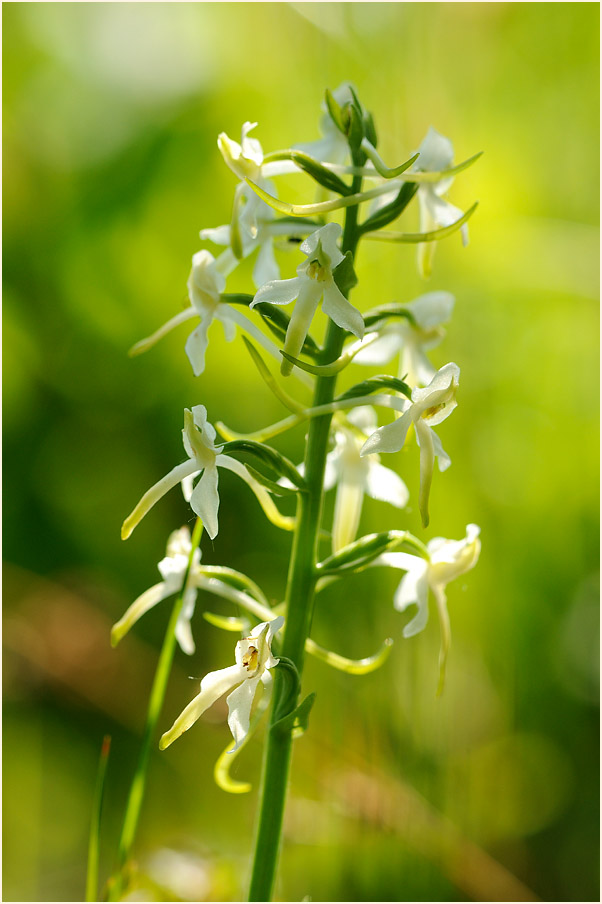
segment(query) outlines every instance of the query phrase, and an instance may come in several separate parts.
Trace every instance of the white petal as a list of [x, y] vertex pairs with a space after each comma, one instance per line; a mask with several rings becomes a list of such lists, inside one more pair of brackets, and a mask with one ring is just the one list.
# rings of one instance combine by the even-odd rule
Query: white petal
[[463, 211], [442, 198], [431, 189], [425, 193], [425, 201], [428, 205], [431, 216], [438, 227], [445, 227], [450, 226], [457, 222], [463, 215]]
[[441, 441], [437, 434], [432, 429], [431, 431], [434, 451], [438, 461], [438, 467], [440, 472], [443, 472], [448, 469], [451, 464], [451, 460], [449, 456], [442, 447]]
[[138, 620], [143, 615], [161, 601], [175, 592], [173, 588], [167, 586], [165, 582], [161, 582], [148, 589], [135, 600], [129, 607], [119, 621], [114, 624], [111, 630], [111, 644], [115, 646]]
[[229, 710], [228, 723], [236, 744], [231, 752], [235, 751], [244, 740], [249, 730], [252, 705], [261, 675], [247, 679], [230, 693], [227, 700]]
[[200, 238], [203, 240], [208, 240], [220, 246], [230, 246], [230, 224], [226, 224], [217, 227], [204, 229], [200, 231]]
[[193, 473], [199, 467], [194, 460], [188, 460], [174, 468], [145, 493], [130, 515], [125, 520], [121, 529], [122, 539], [127, 539], [140, 521], [160, 498], [187, 476]]
[[129, 354], [132, 356], [142, 353], [150, 348], [165, 335], [180, 324], [191, 318], [198, 316], [197, 312], [192, 305], [170, 319], [150, 336], [138, 341], [130, 350]]
[[218, 474], [217, 465], [206, 467], [192, 494], [190, 501], [191, 508], [202, 520], [205, 528], [210, 538], [214, 539], [218, 532], [218, 512], [219, 504], [218, 481]]
[[193, 255], [191, 270], [187, 284], [190, 300], [200, 314], [207, 308], [211, 309], [215, 304], [219, 303], [220, 295], [225, 289], [225, 278], [218, 268], [216, 260], [208, 250], [203, 249]]
[[407, 383], [411, 386], [424, 386], [429, 384], [436, 373], [436, 370], [426, 356], [419, 345], [415, 342], [408, 342], [403, 348], [400, 356], [399, 371], [400, 377], [405, 377]]
[[188, 705], [174, 723], [171, 729], [163, 734], [159, 744], [160, 749], [164, 749], [192, 726], [198, 719], [216, 700], [233, 687], [245, 680], [246, 670], [238, 665], [234, 665], [227, 668], [209, 673], [202, 679], [200, 692]]
[[[329, 223], [314, 232], [304, 240], [300, 247], [301, 252], [310, 257], [316, 253], [319, 243], [328, 260], [328, 263], [331, 270], [336, 268], [342, 261], [344, 257], [337, 244], [342, 232], [341, 225], [334, 223]], [[321, 261], [323, 265], [327, 261]]]
[[353, 333], [357, 338], [362, 339], [365, 331], [365, 326], [363, 318], [361, 314], [344, 296], [340, 291], [333, 280], [324, 283], [324, 296], [322, 306], [323, 312], [328, 316], [339, 326]]
[[220, 305], [220, 310], [216, 315], [216, 319], [219, 319], [223, 327], [225, 338], [228, 343], [234, 340], [236, 336], [236, 325], [233, 318], [231, 316], [231, 308], [226, 304]]
[[323, 488], [325, 492], [333, 488], [337, 483], [339, 475], [339, 468], [338, 464], [340, 456], [339, 451], [335, 449], [327, 454], [325, 467]]
[[420, 296], [406, 305], [411, 312], [420, 328], [428, 330], [447, 322], [451, 317], [456, 298], [450, 293], [443, 291], [434, 291]]
[[371, 434], [377, 427], [377, 419], [375, 410], [372, 406], [366, 405], [352, 409], [348, 414], [347, 418], [352, 424], [356, 426], [367, 436]]
[[204, 372], [205, 366], [205, 356], [208, 343], [208, 330], [213, 318], [209, 316], [204, 316], [201, 322], [189, 336], [185, 345], [185, 351], [188, 358], [193, 369], [195, 376], [199, 376]]
[[293, 278], [284, 280], [275, 280], [268, 283], [259, 289], [249, 307], [252, 308], [258, 303], [267, 302], [278, 305], [284, 305], [288, 304], [297, 298], [306, 280], [304, 277], [297, 276]]
[[438, 132], [431, 125], [418, 150], [420, 155], [417, 161], [417, 167], [422, 170], [435, 172], [449, 168], [452, 164], [454, 155], [453, 146], [450, 140]]
[[194, 423], [201, 433], [203, 442], [205, 446], [212, 451], [216, 452], [215, 441], [217, 436], [216, 431], [212, 424], [208, 420], [208, 415], [206, 406], [201, 404], [193, 406], [191, 410], [193, 415]]
[[420, 559], [421, 564], [416, 566], [404, 576], [397, 589], [394, 599], [394, 606], [398, 611], [403, 612], [409, 606], [413, 604], [417, 605], [418, 611], [414, 618], [404, 627], [403, 636], [407, 638], [413, 636], [423, 630], [428, 620], [428, 563]]
[[[310, 328], [319, 302], [321, 291], [321, 285], [315, 280], [299, 276], [301, 283], [298, 300], [292, 312], [285, 339], [284, 351], [294, 357], [298, 357]], [[281, 373], [286, 376], [292, 372], [293, 364], [283, 359], [281, 366]]]
[[[285, 623], [285, 619], [281, 616], [278, 616], [268, 623], [268, 628], [265, 637], [266, 642], [271, 650], [271, 643], [276, 634], [281, 630]], [[274, 658], [269, 666], [266, 662], [265, 668], [270, 668], [277, 664], [279, 660]], [[251, 636], [255, 636], [255, 633], [263, 626], [259, 625], [251, 632]]]
[[442, 586], [434, 586], [433, 591], [437, 605], [440, 625], [441, 637], [441, 642], [439, 660], [439, 676], [438, 693], [442, 692], [445, 678], [445, 672], [448, 654], [451, 643], [451, 633], [449, 616], [445, 591]]
[[[166, 566], [166, 559], [176, 559], [182, 556], [188, 560], [191, 550], [191, 537], [189, 528], [185, 526], [175, 530], [169, 535], [166, 547], [166, 558], [159, 565], [159, 569], [163, 575], [162, 563], [171, 574], [171, 569]], [[196, 548], [194, 558], [198, 557], [200, 563], [200, 549]]]
[[480, 530], [477, 525], [472, 524], [467, 527], [466, 537], [460, 540], [448, 540], [441, 538], [435, 538], [429, 542], [428, 547], [431, 558], [431, 569], [430, 580], [432, 586], [439, 585], [443, 586], [475, 566], [479, 558], [481, 546], [479, 535]]
[[447, 418], [457, 405], [455, 394], [459, 381], [460, 369], [456, 364], [450, 363], [443, 366], [435, 375], [427, 387], [423, 388], [414, 388], [412, 394], [413, 406], [414, 410], [413, 415], [414, 420], [425, 419], [430, 427], [435, 426]]
[[188, 475], [181, 481], [181, 485], [183, 496], [185, 501], [189, 503], [191, 498], [194, 487], [194, 481], [196, 477], [200, 474], [200, 470], [198, 470]]
[[257, 139], [248, 137], [249, 132], [256, 128], [257, 123], [245, 122], [242, 127], [241, 134], [241, 144], [243, 155], [250, 160], [252, 160], [256, 165], [260, 166], [263, 161], [263, 153], [261, 145]]
[[372, 434], [364, 444], [360, 452], [361, 456], [372, 453], [389, 452], [397, 452], [403, 447], [409, 427], [412, 422], [412, 408], [409, 408], [401, 417], [397, 419], [391, 424], [381, 427]]
[[366, 366], [377, 366], [385, 364], [392, 360], [399, 352], [403, 344], [403, 337], [399, 330], [392, 330], [383, 333], [380, 337], [358, 353], [354, 358], [354, 362]]
[[443, 390], [448, 389], [453, 382], [459, 383], [460, 368], [454, 363], [450, 362], [439, 369], [430, 384], [425, 389], [416, 389], [412, 394], [413, 401], [418, 402], [428, 398], [430, 401], [430, 394]]
[[419, 499], [419, 509], [421, 514], [423, 526], [427, 528], [429, 521], [428, 505], [435, 458], [433, 439], [434, 434], [430, 427], [422, 420], [418, 420], [415, 425], [416, 429], [416, 438], [420, 448], [420, 476]]
[[273, 240], [270, 237], [260, 244], [259, 250], [253, 270], [253, 281], [256, 287], [258, 288], [271, 281], [277, 281], [280, 275], [280, 271], [275, 258]]
[[337, 487], [332, 533], [332, 550], [334, 554], [347, 545], [355, 540], [363, 506], [364, 488], [363, 482], [353, 481], [340, 481]]
[[390, 552], [381, 554], [373, 563], [374, 566], [390, 567], [401, 570], [407, 571], [411, 571], [422, 568], [421, 562], [426, 561], [420, 557], [412, 554], [400, 552]]
[[389, 503], [398, 508], [404, 508], [409, 500], [409, 491], [403, 480], [395, 472], [379, 463], [371, 461], [368, 471], [366, 491], [371, 498]]
[[188, 655], [193, 655], [196, 649], [191, 628], [191, 620], [194, 613], [197, 593], [196, 588], [190, 588], [186, 590], [182, 608], [176, 624], [175, 635], [177, 641], [182, 651]]

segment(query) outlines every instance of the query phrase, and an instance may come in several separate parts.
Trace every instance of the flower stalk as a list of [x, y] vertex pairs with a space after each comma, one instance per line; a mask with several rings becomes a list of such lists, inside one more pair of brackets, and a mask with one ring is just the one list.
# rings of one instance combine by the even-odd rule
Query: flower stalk
[[[295, 663], [299, 676], [302, 676], [304, 647], [311, 628], [315, 587], [317, 578], [318, 542], [323, 500], [324, 473], [332, 412], [311, 419], [305, 451], [305, 470], [306, 492], [299, 495], [297, 506], [297, 527], [295, 531], [286, 592], [287, 616], [281, 655]], [[278, 859], [293, 740], [292, 731], [274, 731], [274, 725], [279, 707], [279, 698], [282, 691], [282, 677], [276, 668], [271, 723], [265, 750], [260, 800], [259, 820], [249, 895], [249, 901], [271, 901]], [[345, 333], [334, 321], [329, 320], [324, 347], [318, 363], [326, 364], [341, 356]], [[335, 399], [337, 374], [317, 377], [312, 407], [328, 406]], [[359, 237], [357, 226], [357, 205], [347, 208], [341, 253], [350, 252], [354, 259]], [[361, 194], [362, 176], [355, 176], [352, 183], [352, 194]]]

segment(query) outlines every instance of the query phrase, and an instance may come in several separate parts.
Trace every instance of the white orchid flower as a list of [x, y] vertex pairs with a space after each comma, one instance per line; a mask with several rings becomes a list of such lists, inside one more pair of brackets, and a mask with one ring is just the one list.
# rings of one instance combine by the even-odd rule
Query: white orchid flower
[[227, 701], [229, 711], [228, 723], [235, 742], [231, 754], [242, 744], [249, 730], [252, 707], [260, 684], [266, 688], [270, 686], [272, 678], [269, 670], [276, 666], [280, 660], [272, 655], [271, 646], [274, 635], [280, 630], [284, 623], [284, 617], [278, 617], [271, 621], [259, 624], [251, 632], [249, 636], [237, 642], [235, 650], [235, 665], [208, 673], [201, 681], [200, 692], [188, 705], [174, 723], [171, 729], [162, 735], [159, 746], [163, 750], [194, 724], [204, 712], [224, 694], [230, 691]]
[[218, 260], [206, 249], [193, 254], [191, 271], [187, 283], [191, 305], [173, 317], [150, 336], [136, 343], [130, 351], [130, 355], [136, 355], [146, 351], [173, 329], [186, 321], [198, 317], [201, 321], [187, 339], [185, 349], [195, 375], [199, 376], [204, 372], [206, 351], [208, 346], [208, 330], [214, 320], [219, 320], [222, 324], [227, 342], [232, 340], [235, 335], [236, 325], [240, 327], [255, 339], [271, 356], [280, 362], [281, 356], [276, 345], [269, 339], [246, 317], [233, 306], [221, 301], [221, 294], [225, 288], [225, 277], [222, 265], [223, 254]]
[[[462, 211], [443, 198], [453, 183], [453, 177], [447, 177], [435, 183], [424, 183], [419, 186], [418, 193], [420, 216], [420, 232], [428, 232], [451, 225], [464, 215]], [[430, 127], [418, 150], [420, 155], [415, 168], [420, 171], [433, 172], [447, 169], [452, 166], [454, 154], [451, 141]], [[436, 242], [418, 244], [418, 270], [425, 279], [430, 276]], [[465, 223], [461, 228], [463, 244], [468, 245], [468, 227]]]
[[435, 374], [436, 370], [426, 356], [425, 351], [437, 346], [442, 340], [445, 334], [442, 324], [449, 320], [453, 310], [455, 299], [449, 292], [437, 291], [420, 296], [404, 306], [412, 314], [413, 321], [397, 318], [389, 322], [381, 329], [379, 338], [357, 354], [354, 359], [355, 363], [370, 366], [379, 366], [388, 363], [395, 355], [400, 354], [398, 376], [406, 381], [410, 387], [429, 384]]
[[122, 539], [127, 539], [140, 521], [160, 498], [178, 483], [193, 478], [200, 473], [201, 477], [188, 497], [192, 509], [200, 517], [211, 540], [218, 534], [218, 511], [219, 505], [218, 482], [218, 467], [232, 471], [248, 484], [258, 499], [268, 518], [279, 527], [291, 529], [291, 520], [280, 515], [267, 490], [252, 477], [242, 463], [222, 452], [221, 447], [215, 446], [216, 432], [207, 419], [207, 411], [204, 405], [198, 405], [184, 411], [183, 443], [189, 459], [178, 465], [147, 491], [123, 524], [121, 532]]
[[229, 138], [225, 132], [220, 133], [217, 140], [218, 147], [227, 165], [242, 182], [247, 178], [255, 182], [261, 179], [261, 168], [263, 161], [263, 152], [261, 144], [257, 139], [248, 137], [250, 133], [258, 124], [246, 121], [243, 125], [241, 131], [241, 144]]
[[409, 427], [414, 424], [416, 432], [416, 438], [420, 448], [420, 479], [419, 506], [424, 526], [428, 525], [428, 502], [435, 458], [437, 458], [440, 472], [446, 470], [452, 462], [444, 450], [438, 437], [432, 428], [446, 419], [457, 405], [456, 396], [460, 371], [459, 367], [452, 362], [439, 369], [427, 387], [423, 388], [416, 387], [412, 389], [412, 401], [407, 403], [402, 416], [390, 424], [375, 430], [363, 445], [360, 454], [364, 455], [383, 452], [397, 452], [403, 447]]
[[324, 483], [324, 489], [329, 490], [336, 485], [336, 493], [332, 535], [333, 554], [355, 539], [361, 515], [364, 493], [377, 500], [388, 502], [400, 509], [406, 507], [409, 497], [409, 492], [403, 480], [393, 471], [381, 464], [377, 454], [361, 458], [360, 450], [368, 435], [376, 429], [377, 424], [375, 410], [368, 406], [362, 406], [351, 411], [345, 419], [339, 419], [335, 431], [335, 448], [327, 455]]
[[403, 636], [408, 638], [423, 630], [428, 621], [428, 596], [430, 590], [435, 598], [441, 629], [440, 674], [440, 690], [442, 685], [451, 636], [446, 594], [446, 585], [474, 567], [478, 560], [481, 548], [480, 529], [476, 524], [468, 524], [466, 530], [466, 537], [460, 540], [448, 540], [440, 537], [434, 538], [427, 544], [429, 560], [401, 552], [384, 553], [373, 564], [403, 569], [406, 573], [395, 592], [394, 607], [402, 613], [411, 605], [418, 606], [418, 613], [403, 629]]
[[[364, 321], [359, 311], [351, 305], [338, 288], [334, 280], [332, 271], [343, 261], [344, 257], [336, 243], [341, 234], [341, 226], [331, 222], [313, 233], [301, 244], [300, 249], [308, 259], [297, 267], [297, 276], [291, 279], [267, 282], [256, 294], [250, 307], [262, 302], [268, 302], [277, 305], [285, 305], [297, 299], [287, 331], [283, 350], [295, 358], [299, 355], [319, 302], [322, 298], [322, 309], [337, 325], [351, 332], [360, 339], [364, 336]], [[294, 365], [284, 359], [280, 368], [283, 375], [290, 374]]]
[[229, 306], [221, 302], [221, 294], [225, 288], [225, 278], [217, 269], [215, 259], [211, 253], [202, 249], [193, 256], [191, 272], [187, 283], [190, 301], [195, 312], [200, 317], [200, 323], [187, 339], [185, 350], [196, 376], [202, 374], [205, 368], [205, 356], [208, 343], [208, 329], [214, 319], [221, 321], [227, 342], [235, 338], [236, 328], [230, 316], [231, 310]]
[[[164, 581], [151, 587], [135, 600], [122, 617], [111, 629], [111, 642], [114, 647], [144, 614], [163, 600], [181, 591], [191, 552], [191, 543], [190, 532], [186, 526], [171, 533], [167, 543], [166, 556], [157, 564]], [[200, 548], [194, 550], [187, 588], [186, 588], [181, 612], [177, 621], [175, 632], [176, 638], [183, 652], [192, 655], [195, 651], [195, 645], [192, 635], [190, 624], [194, 611], [198, 587], [194, 583], [201, 559]]]
[[[229, 271], [234, 268], [240, 253], [244, 259], [259, 249], [253, 272], [253, 279], [257, 288], [270, 280], [279, 279], [280, 272], [274, 253], [274, 234], [269, 227], [274, 218], [274, 211], [244, 182], [247, 178], [269, 193], [275, 195], [274, 184], [263, 175], [263, 151], [259, 140], [249, 137], [249, 133], [256, 127], [257, 123], [245, 122], [242, 127], [241, 143], [236, 142], [223, 133], [218, 136], [218, 146], [227, 165], [241, 181], [236, 191], [232, 224], [201, 230], [200, 238], [225, 246], [232, 247], [232, 228], [237, 231], [240, 245], [237, 256], [232, 251], [224, 252], [224, 262]], [[289, 163], [284, 166], [280, 163], [271, 165], [274, 174], [292, 169]]]

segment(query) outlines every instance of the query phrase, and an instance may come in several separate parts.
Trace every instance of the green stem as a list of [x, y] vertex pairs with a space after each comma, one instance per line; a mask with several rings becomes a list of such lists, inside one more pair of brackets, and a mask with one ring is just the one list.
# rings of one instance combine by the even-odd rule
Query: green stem
[[[306, 493], [299, 494], [297, 506], [297, 521], [290, 561], [286, 595], [287, 611], [282, 655], [293, 661], [301, 677], [305, 643], [311, 628], [318, 556], [318, 541], [322, 510], [324, 473], [332, 412], [313, 419], [310, 423], [305, 454]], [[279, 700], [283, 687], [283, 677], [276, 667], [271, 721], [264, 757], [258, 829], [249, 896], [250, 901], [270, 901], [276, 873], [292, 748], [292, 731], [272, 730], [279, 707]], [[330, 319], [319, 363], [325, 364], [339, 358], [346, 333]], [[342, 244], [343, 255], [349, 250], [354, 257], [359, 237], [357, 219], [358, 207], [347, 207]], [[337, 374], [317, 377], [313, 403], [314, 407], [328, 404], [334, 400]], [[351, 193], [360, 193], [362, 177], [357, 175], [352, 182]]]
[[192, 537], [190, 554], [180, 593], [176, 599], [166, 631], [152, 686], [137, 768], [130, 789], [119, 843], [117, 870], [110, 888], [109, 901], [120, 900], [124, 884], [124, 869], [129, 858], [137, 829], [145, 791], [151, 747], [159, 717], [162, 709], [175, 651], [176, 641], [175, 629], [183, 604], [185, 590], [195, 551], [199, 545], [203, 529], [203, 521], [197, 518]]
[[111, 740], [110, 735], [105, 735], [101, 748], [95, 788], [89, 841], [86, 886], [86, 902], [94, 902], [98, 900], [98, 885], [101, 823], [104, 798], [105, 779]]

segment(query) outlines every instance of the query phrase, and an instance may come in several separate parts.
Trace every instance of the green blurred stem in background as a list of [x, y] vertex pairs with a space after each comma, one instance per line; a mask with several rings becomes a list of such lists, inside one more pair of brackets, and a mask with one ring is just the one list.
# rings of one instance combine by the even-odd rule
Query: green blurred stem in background
[[199, 546], [203, 530], [203, 521], [197, 518], [192, 537], [190, 554], [180, 593], [176, 599], [167, 628], [151, 691], [146, 721], [137, 768], [130, 788], [118, 850], [118, 861], [116, 873], [110, 882], [109, 901], [120, 900], [124, 886], [124, 869], [129, 859], [137, 829], [145, 790], [151, 746], [160, 713], [162, 709], [175, 651], [176, 641], [175, 629], [183, 604], [185, 591], [195, 551]]
[[[289, 569], [286, 598], [287, 607], [282, 656], [292, 660], [301, 678], [304, 648], [312, 623], [319, 532], [322, 510], [324, 471], [332, 413], [314, 418], [310, 423], [304, 461], [307, 492], [299, 494], [296, 526]], [[270, 901], [276, 872], [292, 748], [292, 729], [284, 731], [274, 724], [282, 717], [279, 705], [284, 683], [277, 667], [275, 671], [274, 698], [264, 757], [258, 829], [249, 895], [249, 901]], [[345, 334], [344, 330], [329, 320], [324, 347], [319, 363], [326, 364], [337, 359], [341, 355]], [[342, 243], [342, 253], [349, 251], [354, 259], [360, 235], [357, 221], [358, 209], [357, 205], [347, 208]], [[331, 403], [334, 399], [337, 375], [317, 377], [313, 403], [314, 407]], [[354, 176], [351, 188], [351, 194], [361, 193], [362, 176]]]

